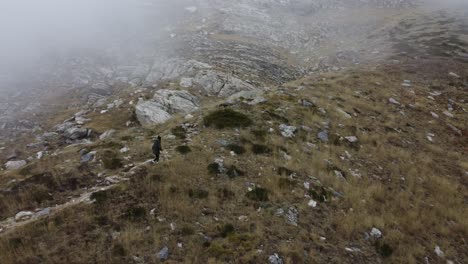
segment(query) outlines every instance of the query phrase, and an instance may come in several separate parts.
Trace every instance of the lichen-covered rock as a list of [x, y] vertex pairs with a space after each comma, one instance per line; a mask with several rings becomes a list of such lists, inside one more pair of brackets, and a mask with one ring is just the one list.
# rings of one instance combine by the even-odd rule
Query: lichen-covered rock
[[168, 90], [158, 90], [151, 100], [139, 102], [136, 107], [136, 114], [139, 121], [143, 126], [150, 126], [160, 124], [165, 122], [171, 118], [173, 114], [180, 113], [188, 114], [199, 109], [200, 102], [198, 98], [186, 91]]
[[27, 162], [23, 160], [19, 160], [17, 161], [9, 161], [5, 163], [5, 166], [6, 170], [15, 170], [19, 169], [23, 167], [27, 164]]

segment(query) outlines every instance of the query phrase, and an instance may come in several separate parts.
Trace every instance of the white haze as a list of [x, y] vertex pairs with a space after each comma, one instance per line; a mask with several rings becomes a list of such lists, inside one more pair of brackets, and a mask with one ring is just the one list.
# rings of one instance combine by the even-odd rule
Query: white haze
[[[175, 24], [181, 18], [184, 5], [196, 0], [37, 0], [0, 0], [0, 77], [7, 78], [18, 78], [11, 72], [20, 73], [40, 68], [48, 53], [59, 52], [65, 53], [76, 50], [93, 49], [99, 50], [108, 48], [117, 44], [124, 47], [127, 41], [144, 43], [151, 40], [156, 41], [158, 35], [163, 31], [166, 26]], [[427, 0], [434, 4], [448, 6], [468, 2], [468, 0]], [[200, 2], [209, 0], [197, 0]]]

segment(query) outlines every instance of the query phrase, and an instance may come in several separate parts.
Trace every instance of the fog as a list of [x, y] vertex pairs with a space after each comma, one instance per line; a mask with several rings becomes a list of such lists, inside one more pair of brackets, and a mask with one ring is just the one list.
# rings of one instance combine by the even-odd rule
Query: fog
[[[64, 53], [86, 50], [95, 50], [100, 51], [117, 46], [121, 49], [129, 48], [133, 45], [150, 45], [157, 42], [160, 36], [168, 33], [164, 30], [169, 26], [173, 26], [183, 18], [183, 7], [195, 1], [183, 0], [0, 0], [0, 74], [3, 79], [16, 78], [12, 73], [22, 73], [41, 68], [41, 64], [45, 62], [51, 54]], [[466, 2], [466, 0], [446, 0], [442, 1], [428, 0], [431, 5], [448, 7]], [[211, 0], [199, 0], [198, 4], [202, 1], [207, 2]]]
[[[3, 0], [0, 7], [0, 34], [2, 40], [0, 44], [0, 55], [2, 64], [20, 66], [35, 60], [51, 51], [66, 51], [72, 49], [100, 48], [105, 47], [116, 41], [120, 42], [127, 39], [134, 39], [142, 36], [144, 27], [151, 15], [157, 16], [158, 8], [145, 9], [145, 5], [150, 5], [151, 2], [128, 0]], [[153, 29], [157, 29], [158, 25], [152, 25]], [[159, 17], [162, 24], [164, 17]]]

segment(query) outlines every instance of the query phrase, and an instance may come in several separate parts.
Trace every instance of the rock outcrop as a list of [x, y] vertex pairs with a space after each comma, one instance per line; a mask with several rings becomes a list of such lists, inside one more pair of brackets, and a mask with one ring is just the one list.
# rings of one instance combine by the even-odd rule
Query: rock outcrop
[[195, 96], [186, 91], [168, 90], [164, 89], [156, 92], [153, 98], [148, 101], [140, 101], [136, 107], [136, 115], [140, 123], [144, 126], [150, 126], [163, 123], [170, 119], [175, 114], [180, 113], [187, 114], [198, 110], [200, 105], [199, 99]]

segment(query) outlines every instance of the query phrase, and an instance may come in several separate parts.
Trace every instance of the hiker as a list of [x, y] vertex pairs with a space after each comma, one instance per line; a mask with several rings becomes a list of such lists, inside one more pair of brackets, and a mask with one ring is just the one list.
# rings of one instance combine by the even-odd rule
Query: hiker
[[161, 143], [161, 138], [159, 135], [156, 140], [155, 140], [153, 145], [152, 148], [153, 153], [155, 156], [154, 162], [159, 162], [160, 152], [162, 150]]

